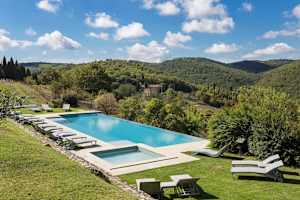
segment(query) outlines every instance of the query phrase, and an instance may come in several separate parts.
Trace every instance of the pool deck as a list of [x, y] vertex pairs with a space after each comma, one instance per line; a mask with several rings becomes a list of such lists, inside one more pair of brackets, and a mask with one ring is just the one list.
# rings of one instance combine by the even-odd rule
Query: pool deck
[[[79, 112], [57, 113], [52, 113], [40, 115], [38, 116], [43, 117], [51, 123], [53, 123], [65, 130], [73, 132], [80, 136], [87, 137], [93, 139], [97, 141], [97, 147], [81, 149], [82, 150], [76, 150], [70, 151], [74, 154], [84, 159], [92, 164], [97, 166], [104, 170], [108, 173], [115, 176], [118, 175], [126, 174], [157, 168], [173, 165], [190, 162], [197, 160], [197, 158], [183, 153], [184, 152], [192, 151], [198, 149], [205, 148], [209, 143], [209, 141], [205, 139], [200, 139], [199, 141], [195, 142], [180, 144], [163, 147], [152, 147], [148, 145], [139, 143], [139, 144], [132, 143], [128, 141], [119, 141], [108, 143], [92, 137], [83, 133], [62, 125], [51, 120], [51, 118], [60, 117], [61, 115], [76, 114], [93, 113], [98, 111], [88, 111], [86, 112]], [[156, 153], [157, 153], [163, 156], [156, 159], [143, 161], [141, 162], [129, 163], [121, 165], [112, 165], [104, 160], [97, 157], [93, 154], [93, 152], [109, 150], [117, 149], [123, 147], [129, 147], [132, 146], [137, 146]]]

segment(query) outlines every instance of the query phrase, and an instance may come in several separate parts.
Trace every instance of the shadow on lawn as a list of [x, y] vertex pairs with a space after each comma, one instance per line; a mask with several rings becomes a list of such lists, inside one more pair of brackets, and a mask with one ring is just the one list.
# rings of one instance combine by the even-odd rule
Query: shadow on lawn
[[[197, 196], [193, 196], [194, 199], [219, 199], [219, 198], [211, 194], [207, 193], [200, 187], [199, 188], [201, 192], [201, 194]], [[169, 197], [163, 196], [162, 200], [167, 200], [180, 199], [184, 199], [189, 197], [178, 197], [178, 196], [174, 194], [170, 194]]]
[[[260, 181], [275, 182], [273, 179], [265, 177], [253, 176], [239, 176], [238, 179], [241, 180], [251, 180]], [[300, 184], [300, 180], [296, 179], [290, 179], [284, 178], [284, 179], [282, 183], [296, 184]]]
[[297, 172], [292, 172], [284, 171], [281, 170], [279, 171], [283, 174], [295, 176], [299, 176], [299, 173]]

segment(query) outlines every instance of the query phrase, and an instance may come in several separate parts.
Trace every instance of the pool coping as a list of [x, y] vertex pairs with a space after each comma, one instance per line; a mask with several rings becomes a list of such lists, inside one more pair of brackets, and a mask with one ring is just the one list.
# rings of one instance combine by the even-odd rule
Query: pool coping
[[[140, 143], [136, 143], [124, 145], [119, 144], [115, 145], [101, 140], [84, 133], [68, 127], [54, 121], [50, 118], [56, 118], [65, 115], [79, 114], [102, 113], [98, 111], [81, 111], [77, 112], [59, 113], [43, 114], [38, 116], [45, 118], [45, 120], [58, 126], [65, 130], [73, 132], [81, 136], [89, 138], [95, 140], [98, 146], [94, 147], [77, 150], [72, 150], [71, 152], [76, 155], [99, 167], [104, 170], [113, 175], [119, 175], [137, 172], [161, 167], [184, 163], [193, 161], [198, 160], [198, 158], [185, 154], [182, 152], [192, 151], [201, 148], [205, 148], [209, 144], [208, 140], [200, 138], [200, 140], [195, 142], [186, 143], [171, 145], [163, 147], [153, 147], [146, 144]], [[163, 156], [163, 157], [155, 159], [147, 160], [119, 165], [113, 165], [102, 159], [94, 155], [93, 152], [112, 150], [120, 148], [129, 147], [133, 146], [137, 146], [145, 149], [151, 152], [157, 153]]]

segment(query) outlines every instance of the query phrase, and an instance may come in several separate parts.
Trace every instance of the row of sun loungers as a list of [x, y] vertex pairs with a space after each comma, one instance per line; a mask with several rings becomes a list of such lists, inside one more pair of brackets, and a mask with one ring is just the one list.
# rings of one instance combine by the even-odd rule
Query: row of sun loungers
[[278, 154], [271, 156], [266, 159], [262, 161], [244, 160], [246, 161], [232, 161], [232, 166], [231, 171], [232, 175], [239, 174], [255, 174], [273, 179], [276, 181], [283, 181], [283, 179], [282, 175], [278, 169], [284, 165], [282, 161], [279, 156]]
[[[53, 107], [52, 109], [48, 104], [42, 104], [41, 107], [37, 106], [33, 106], [31, 109], [31, 111], [36, 112], [46, 111], [47, 112], [51, 112], [53, 111]], [[62, 108], [65, 112], [70, 111], [70, 104], [63, 104]]]
[[12, 116], [19, 123], [32, 125], [35, 129], [44, 134], [48, 135], [51, 139], [55, 140], [66, 141], [77, 147], [82, 148], [86, 148], [91, 147], [97, 145], [97, 141], [86, 137], [80, 136], [77, 134], [67, 130], [65, 130], [55, 124], [50, 122], [44, 118], [28, 114], [29, 115], [22, 115], [18, 113], [13, 113]]
[[[143, 191], [147, 193], [152, 196], [158, 197], [160, 199], [162, 196], [164, 189], [173, 188], [176, 195], [180, 197], [184, 197], [196, 195], [201, 195], [201, 189], [197, 184], [198, 178], [194, 178], [187, 174], [182, 175], [170, 176], [172, 181], [166, 182], [162, 182], [153, 178], [141, 179], [136, 180], [137, 187], [139, 191]], [[231, 171], [232, 175], [248, 173], [246, 174], [255, 174], [273, 179], [276, 181], [283, 181], [283, 177], [278, 169], [284, 165], [281, 159], [280, 161], [280, 156], [276, 154], [269, 157], [262, 161], [248, 160], [236, 160], [232, 161], [232, 166]]]

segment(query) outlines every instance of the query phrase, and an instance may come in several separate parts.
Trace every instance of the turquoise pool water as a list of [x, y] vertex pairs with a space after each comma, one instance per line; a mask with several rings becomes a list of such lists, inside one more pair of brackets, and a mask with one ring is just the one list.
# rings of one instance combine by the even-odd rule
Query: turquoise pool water
[[166, 130], [142, 124], [133, 122], [118, 118], [98, 113], [92, 113], [90, 114], [64, 115], [60, 118], [56, 119], [55, 121], [68, 127], [86, 134], [103, 141], [108, 142], [112, 142], [116, 141], [125, 140], [135, 143], [143, 143], [155, 147], [159, 147], [192, 142], [199, 141], [202, 139], [179, 133]]
[[98, 157], [114, 165], [128, 164], [129, 163], [137, 162], [154, 159], [158, 158], [163, 157], [162, 155], [143, 149], [140, 148], [136, 146], [132, 147], [130, 147], [112, 150], [110, 150], [99, 152], [94, 152], [93, 154]]

